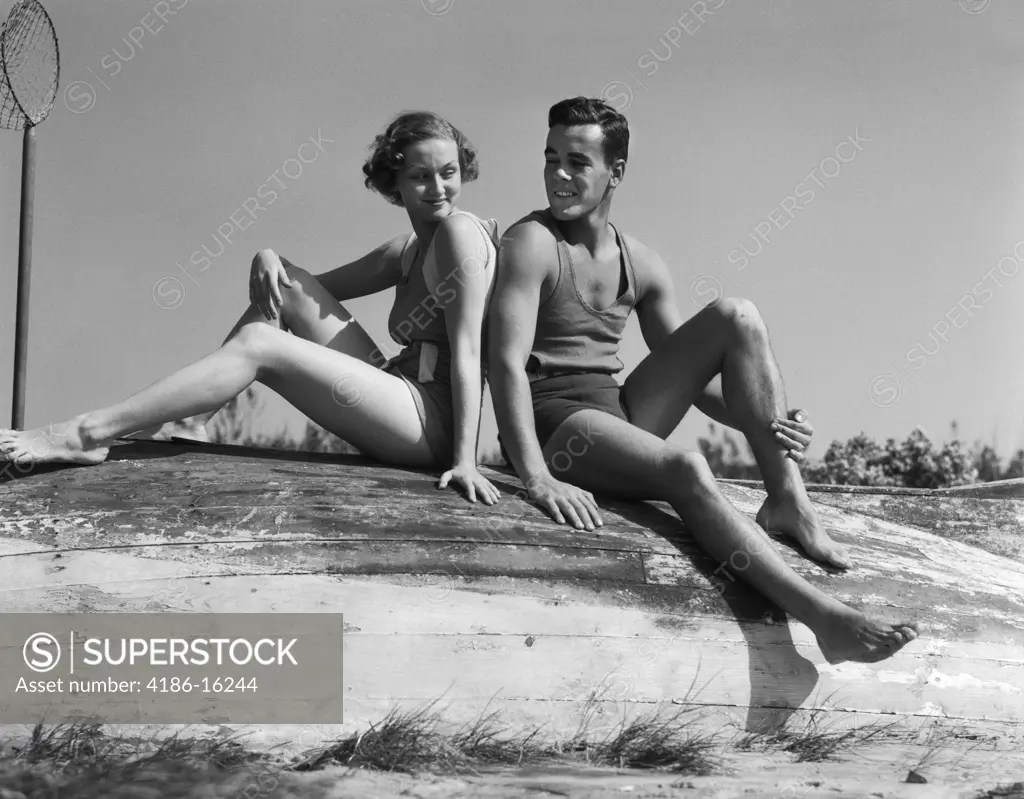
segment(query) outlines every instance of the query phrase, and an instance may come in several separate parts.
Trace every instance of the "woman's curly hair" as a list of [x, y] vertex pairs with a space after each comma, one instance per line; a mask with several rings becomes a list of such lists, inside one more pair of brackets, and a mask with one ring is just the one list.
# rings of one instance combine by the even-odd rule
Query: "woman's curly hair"
[[474, 181], [479, 175], [476, 149], [462, 132], [438, 114], [431, 112], [403, 112], [389, 124], [383, 134], [378, 135], [370, 146], [371, 154], [362, 167], [365, 177], [364, 183], [367, 188], [380, 193], [388, 202], [401, 207], [404, 203], [396, 187], [397, 172], [403, 165], [403, 151], [407, 146], [416, 142], [432, 139], [447, 139], [455, 142], [458, 148], [461, 177], [463, 182]]

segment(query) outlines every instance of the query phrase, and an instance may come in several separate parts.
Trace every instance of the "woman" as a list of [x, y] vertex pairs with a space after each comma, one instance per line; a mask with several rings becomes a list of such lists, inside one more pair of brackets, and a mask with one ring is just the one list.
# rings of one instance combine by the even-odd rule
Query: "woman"
[[[415, 112], [399, 115], [374, 142], [364, 168], [366, 186], [407, 212], [413, 233], [393, 238], [356, 261], [315, 277], [268, 249], [257, 254], [251, 267], [249, 307], [219, 349], [119, 403], [46, 428], [24, 431], [0, 430], [0, 453], [15, 463], [64, 461], [87, 464], [103, 462], [114, 439], [158, 424], [196, 415], [204, 423], [224, 404], [257, 380], [277, 392], [314, 421], [378, 461], [418, 467], [446, 467], [438, 485], [461, 484], [471, 501], [497, 502], [499, 492], [477, 470], [476, 455], [482, 397], [482, 329], [495, 267], [496, 222], [485, 223], [454, 205], [463, 183], [479, 176], [475, 149], [460, 131], [435, 113]], [[402, 347], [390, 361], [340, 303], [370, 294], [396, 286], [396, 300], [389, 319], [390, 334]]]

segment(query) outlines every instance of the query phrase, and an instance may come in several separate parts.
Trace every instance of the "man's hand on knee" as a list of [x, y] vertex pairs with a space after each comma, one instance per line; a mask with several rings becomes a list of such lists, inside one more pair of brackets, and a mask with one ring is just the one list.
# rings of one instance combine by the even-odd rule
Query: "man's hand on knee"
[[531, 480], [527, 485], [530, 499], [542, 507], [559, 524], [569, 522], [577, 529], [586, 529], [590, 531], [603, 525], [593, 494], [574, 485], [558, 480], [549, 474], [539, 476]]
[[809, 446], [814, 430], [808, 419], [806, 411], [799, 409], [789, 410], [787, 419], [778, 418], [774, 419], [771, 426], [777, 441], [787, 450], [786, 456], [798, 463], [805, 461], [805, 451]]

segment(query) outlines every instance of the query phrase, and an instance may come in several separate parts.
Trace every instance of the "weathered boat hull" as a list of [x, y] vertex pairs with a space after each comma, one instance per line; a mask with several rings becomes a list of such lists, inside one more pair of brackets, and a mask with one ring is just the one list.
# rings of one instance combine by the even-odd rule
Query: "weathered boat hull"
[[[456, 722], [498, 708], [510, 725], [544, 723], [552, 730], [573, 731], [588, 700], [596, 711], [592, 727], [618, 723], [624, 708], [670, 703], [700, 707], [711, 726], [768, 729], [803, 711], [822, 709], [834, 723], [862, 723], [881, 717], [915, 723], [937, 718], [1017, 736], [1024, 730], [1024, 567], [1007, 553], [1005, 529], [987, 552], [983, 529], [971, 532], [975, 546], [889, 519], [860, 494], [861, 508], [813, 494], [825, 526], [851, 553], [858, 566], [846, 575], [829, 574], [781, 541], [778, 548], [799, 573], [850, 605], [892, 621], [918, 620], [925, 633], [897, 656], [880, 664], [826, 664], [810, 632], [740, 582], [734, 582], [695, 547], [672, 509], [655, 503], [603, 503], [606, 525], [597, 533], [581, 533], [553, 523], [537, 509], [514, 498], [519, 482], [497, 471], [490, 476], [507, 492], [496, 508], [469, 504], [451, 492], [438, 492], [429, 473], [379, 467], [353, 458], [273, 458], [253, 450], [135, 442], [115, 449], [114, 459], [98, 467], [36, 472], [4, 485], [0, 538], [0, 612], [341, 612], [345, 613], [345, 725], [365, 726], [396, 705], [417, 705], [441, 697], [445, 715]], [[765, 495], [754, 486], [723, 483], [722, 490], [741, 511], [753, 517]], [[1003, 499], [1003, 528], [1024, 502]]]

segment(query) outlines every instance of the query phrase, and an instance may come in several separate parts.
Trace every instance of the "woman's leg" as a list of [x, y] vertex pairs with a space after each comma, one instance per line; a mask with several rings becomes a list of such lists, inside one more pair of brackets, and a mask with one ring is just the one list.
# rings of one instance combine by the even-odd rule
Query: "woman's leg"
[[413, 397], [404, 381], [358, 359], [260, 323], [243, 324], [219, 349], [117, 404], [77, 416], [67, 422], [31, 431], [0, 431], [0, 450], [7, 460], [43, 462], [56, 461], [95, 463], [105, 459], [110, 442], [126, 433], [160, 423], [215, 410], [256, 381], [267, 385], [320, 425], [357, 447], [361, 452], [382, 461], [417, 466], [433, 465], [433, 456], [423, 432]]
[[246, 324], [257, 322], [288, 331], [301, 338], [370, 363], [377, 348], [373, 340], [331, 292], [331, 278], [339, 269], [316, 277], [282, 257], [282, 263], [291, 282], [291, 287], [280, 286], [282, 304], [279, 316], [268, 320], [253, 304], [249, 307], [228, 335], [228, 339]]
[[[316, 276], [281, 258], [292, 287], [280, 286], [282, 305], [278, 317], [269, 320], [253, 303], [248, 307], [225, 338], [225, 343], [247, 324], [260, 323], [275, 329], [288, 331], [301, 338], [356, 358], [366, 363], [372, 363], [377, 348], [372, 339], [329, 290], [331, 272]], [[187, 437], [208, 441], [205, 426], [220, 409], [218, 407], [189, 418], [174, 421], [174, 427], [164, 430], [164, 434], [183, 432]], [[156, 425], [140, 431], [136, 435], [143, 437], [154, 437], [163, 429], [165, 425]], [[382, 362], [379, 353], [375, 360]]]

